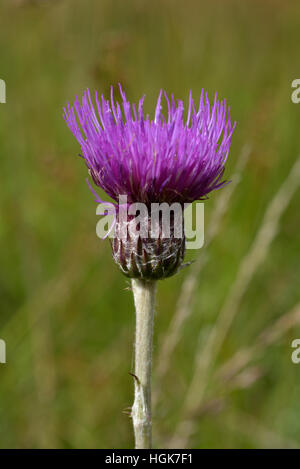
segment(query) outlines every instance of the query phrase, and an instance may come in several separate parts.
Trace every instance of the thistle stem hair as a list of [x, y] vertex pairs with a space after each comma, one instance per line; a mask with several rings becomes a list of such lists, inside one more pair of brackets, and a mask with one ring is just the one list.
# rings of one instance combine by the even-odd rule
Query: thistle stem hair
[[134, 373], [135, 383], [134, 403], [132, 409], [132, 417], [135, 439], [135, 449], [148, 449], [152, 447], [152, 426], [151, 403], [152, 360], [153, 336], [153, 330], [156, 292], [156, 282], [137, 279], [132, 279], [132, 285], [136, 314], [135, 354], [135, 369]]

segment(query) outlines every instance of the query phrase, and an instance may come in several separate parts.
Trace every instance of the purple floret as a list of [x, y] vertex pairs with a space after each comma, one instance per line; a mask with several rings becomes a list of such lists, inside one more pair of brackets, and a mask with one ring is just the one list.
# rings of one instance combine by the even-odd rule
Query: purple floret
[[170, 100], [164, 92], [168, 111], [166, 120], [161, 111], [162, 90], [159, 95], [153, 120], [143, 114], [144, 96], [139, 102], [137, 107], [127, 101], [125, 94], [120, 86], [122, 105], [114, 101], [112, 87], [110, 101], [96, 95], [96, 106], [93, 105], [89, 90], [85, 91], [81, 105], [77, 97], [73, 106], [68, 105], [64, 113], [64, 118], [72, 132], [80, 144], [85, 161], [95, 184], [104, 190], [117, 203], [119, 195], [127, 195], [128, 203], [143, 202], [149, 205], [153, 202], [186, 203], [206, 198], [209, 193], [223, 186], [227, 182], [222, 179], [235, 125], [230, 124], [230, 109], [226, 104], [226, 100], [218, 102], [216, 94], [213, 107], [202, 90], [199, 107], [197, 111], [190, 91], [187, 119], [183, 117], [184, 109], [182, 100], [178, 100], [176, 105], [173, 95]]

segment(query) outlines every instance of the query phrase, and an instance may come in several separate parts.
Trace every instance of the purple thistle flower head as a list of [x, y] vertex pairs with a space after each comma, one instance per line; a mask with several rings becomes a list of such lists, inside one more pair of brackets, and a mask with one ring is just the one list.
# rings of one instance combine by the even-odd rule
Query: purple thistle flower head
[[[168, 111], [166, 119], [161, 112], [162, 90], [159, 95], [153, 121], [148, 115], [144, 117], [143, 109], [144, 97], [140, 99], [138, 106], [130, 105], [120, 85], [122, 104], [114, 101], [112, 87], [110, 101], [95, 94], [96, 107], [93, 103], [88, 89], [84, 94], [81, 105], [77, 97], [72, 108], [69, 103], [64, 112], [64, 119], [81, 146], [83, 156], [94, 183], [105, 191], [113, 200], [118, 214], [120, 209], [117, 203], [120, 195], [127, 197], [127, 206], [137, 202], [147, 205], [167, 203], [170, 207], [177, 203], [181, 207], [196, 200], [205, 199], [211, 191], [218, 189], [227, 182], [222, 179], [235, 125], [230, 124], [230, 108], [227, 108], [226, 101], [218, 101], [216, 95], [212, 106], [202, 89], [198, 110], [190, 92], [187, 116], [185, 121], [183, 102], [175, 99], [164, 94]], [[112, 248], [114, 260], [127, 276], [149, 280], [167, 277], [174, 274], [179, 268], [184, 258], [185, 244], [184, 234], [180, 239], [175, 235], [176, 221], [172, 217], [169, 236], [164, 235], [160, 221], [158, 238], [132, 235], [127, 224], [117, 217]], [[148, 227], [151, 219], [147, 217], [142, 223]], [[96, 194], [96, 202], [102, 202]], [[125, 231], [125, 237], [119, 234]]]
[[128, 203], [142, 202], [148, 205], [153, 202], [186, 203], [206, 198], [210, 192], [223, 186], [226, 182], [222, 178], [234, 128], [230, 121], [230, 110], [224, 101], [219, 102], [216, 95], [212, 106], [202, 89], [198, 110], [190, 92], [187, 118], [184, 120], [184, 108], [182, 100], [178, 100], [176, 104], [172, 94], [171, 99], [164, 93], [168, 110], [166, 119], [161, 112], [162, 90], [159, 95], [153, 121], [148, 115], [144, 118], [143, 111], [144, 97], [140, 99], [138, 106], [127, 101], [126, 96], [120, 85], [122, 105], [114, 101], [112, 87], [110, 101], [96, 95], [96, 108], [93, 104], [89, 90], [85, 91], [81, 105], [77, 97], [72, 108], [69, 103], [64, 113], [65, 121], [80, 144], [85, 161], [95, 184], [103, 189], [117, 203], [119, 195], [127, 195]]

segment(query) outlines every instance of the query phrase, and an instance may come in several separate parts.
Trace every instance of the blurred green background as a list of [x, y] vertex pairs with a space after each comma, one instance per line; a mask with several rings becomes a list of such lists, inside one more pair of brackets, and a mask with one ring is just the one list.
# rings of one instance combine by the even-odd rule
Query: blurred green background
[[[188, 253], [188, 258], [207, 256], [207, 262], [196, 279], [193, 301], [182, 324], [165, 371], [159, 379], [156, 370], [166, 360], [161, 350], [168, 336], [183, 282], [191, 275], [190, 267], [160, 284], [155, 329], [154, 368], [154, 445], [159, 448], [169, 444], [182, 421], [192, 422], [192, 429], [183, 434], [185, 446], [193, 448], [247, 448], [300, 446], [300, 366], [291, 362], [291, 340], [300, 338], [299, 315], [286, 316], [299, 300], [299, 190], [291, 199], [283, 213], [278, 233], [256, 269], [240, 299], [236, 314], [209, 372], [196, 378], [207, 388], [203, 397], [194, 392], [191, 404], [184, 404], [201, 350], [205, 347], [245, 257], [261, 225], [266, 208], [281, 186], [299, 155], [300, 106], [291, 102], [291, 82], [300, 75], [299, 43], [300, 5], [298, 1], [218, 0], [205, 1], [153, 0], [55, 0], [41, 1], [1, 0], [0, 5], [1, 77], [7, 85], [7, 103], [0, 105], [0, 167], [1, 171], [0, 226], [0, 336], [7, 344], [7, 364], [0, 364], [0, 448], [129, 448], [134, 445], [130, 418], [123, 411], [132, 404], [133, 384], [131, 375], [134, 328], [133, 302], [128, 282], [118, 271], [111, 258], [109, 242], [96, 238], [96, 205], [85, 181], [87, 170], [78, 155], [80, 148], [62, 119], [62, 107], [87, 88], [108, 93], [110, 84], [122, 83], [131, 101], [146, 93], [145, 109], [152, 113], [160, 87], [187, 101], [190, 88], [196, 98], [203, 86], [212, 99], [215, 92], [228, 99], [237, 124], [225, 177], [232, 178], [239, 157], [246, 145], [252, 150], [212, 243], [198, 252]], [[277, 332], [275, 339], [263, 345], [236, 377], [218, 380], [218, 370], [241, 350], [255, 348], [259, 334], [275, 325]], [[227, 189], [212, 194], [205, 206], [205, 222], [208, 227], [218, 203]]]

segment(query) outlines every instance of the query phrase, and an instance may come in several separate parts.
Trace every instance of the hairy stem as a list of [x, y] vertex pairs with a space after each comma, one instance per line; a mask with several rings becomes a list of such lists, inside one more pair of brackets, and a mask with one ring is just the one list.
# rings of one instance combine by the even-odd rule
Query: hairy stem
[[152, 355], [154, 311], [155, 305], [156, 282], [149, 282], [133, 278], [132, 283], [136, 313], [135, 359], [135, 390], [134, 403], [132, 409], [132, 416], [135, 438], [135, 448], [140, 449], [151, 448], [152, 442], [151, 402]]

